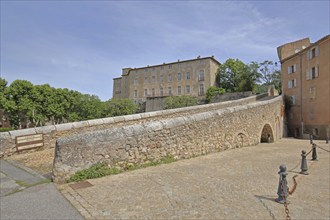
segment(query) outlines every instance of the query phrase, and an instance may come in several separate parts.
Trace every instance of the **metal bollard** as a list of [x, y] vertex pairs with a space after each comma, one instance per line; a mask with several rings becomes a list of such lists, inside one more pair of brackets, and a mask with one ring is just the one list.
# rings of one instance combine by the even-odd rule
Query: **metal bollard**
[[306, 157], [307, 155], [306, 156], [306, 151], [302, 150], [302, 155], [301, 153], [302, 158], [301, 165], [301, 170], [300, 174], [308, 175], [307, 169], [308, 171], [308, 169]]
[[279, 179], [279, 183], [277, 193], [278, 197], [275, 201], [282, 204], [286, 203], [287, 204], [289, 203], [288, 198], [289, 193], [287, 192], [289, 191], [288, 189], [286, 177], [288, 173], [285, 171], [287, 170], [286, 166], [282, 164], [279, 168], [281, 170], [277, 173], [280, 175]]
[[317, 147], [315, 143], [313, 143], [312, 148], [312, 159], [313, 161], [317, 161], [317, 154], [316, 147]]

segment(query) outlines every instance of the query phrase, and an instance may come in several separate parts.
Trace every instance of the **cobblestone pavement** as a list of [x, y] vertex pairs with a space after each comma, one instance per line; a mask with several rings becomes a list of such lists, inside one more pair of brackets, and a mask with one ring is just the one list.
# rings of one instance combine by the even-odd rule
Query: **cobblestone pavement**
[[[85, 188], [73, 189], [67, 184], [57, 186], [66, 197], [80, 212], [86, 219], [285, 219], [285, 210], [283, 205], [273, 202], [277, 195], [279, 165], [284, 164], [288, 167], [288, 186], [293, 187], [292, 177], [298, 173], [297, 181], [298, 185], [294, 194], [289, 197], [290, 202], [289, 207], [291, 219], [330, 219], [330, 153], [318, 148], [318, 161], [311, 161], [311, 153], [308, 157], [309, 175], [300, 175], [301, 150], [309, 151], [311, 147], [308, 140], [283, 139], [275, 143], [269, 144], [265, 143], [255, 146], [236, 149], [180, 161], [169, 164], [137, 170], [98, 179], [88, 180], [93, 186]], [[317, 145], [329, 151], [330, 146], [323, 141], [315, 141]]]

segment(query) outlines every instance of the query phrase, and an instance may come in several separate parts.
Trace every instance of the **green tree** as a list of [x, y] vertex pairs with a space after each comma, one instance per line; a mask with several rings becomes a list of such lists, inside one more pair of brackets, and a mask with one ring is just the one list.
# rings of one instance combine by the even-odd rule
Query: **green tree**
[[105, 102], [103, 116], [107, 117], [111, 117], [125, 115], [133, 114], [137, 112], [138, 108], [138, 107], [132, 100], [128, 99], [111, 99]]
[[260, 63], [259, 62], [259, 67], [260, 77], [264, 85], [268, 86], [269, 85], [274, 85], [277, 90], [281, 93], [281, 73], [278, 67], [277, 68], [277, 63], [274, 64], [274, 63], [275, 62], [266, 60]]
[[210, 86], [207, 91], [206, 94], [206, 99], [207, 103], [211, 103], [210, 102], [214, 97], [217, 94], [221, 95], [221, 94], [225, 93], [225, 89], [213, 86]]
[[167, 109], [171, 109], [185, 107], [197, 105], [197, 99], [196, 97], [188, 96], [171, 96], [166, 98], [165, 99], [164, 104], [164, 108]]
[[27, 124], [28, 120], [32, 117], [33, 113], [34, 106], [33, 99], [33, 85], [31, 82], [24, 80], [16, 80], [11, 83], [11, 85], [5, 89], [4, 94], [6, 100], [4, 104], [4, 110], [8, 113], [10, 122], [13, 127], [18, 128], [23, 124]]
[[238, 59], [229, 59], [218, 68], [216, 80], [218, 85], [226, 90], [226, 92], [235, 92], [252, 91], [256, 83], [259, 79], [258, 64], [254, 62], [248, 65], [244, 63]]

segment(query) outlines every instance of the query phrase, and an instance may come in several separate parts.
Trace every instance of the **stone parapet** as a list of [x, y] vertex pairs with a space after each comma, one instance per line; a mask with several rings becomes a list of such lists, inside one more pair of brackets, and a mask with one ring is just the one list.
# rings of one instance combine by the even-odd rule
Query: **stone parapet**
[[[282, 137], [282, 96], [268, 100], [239, 106], [233, 106], [225, 108], [211, 108], [215, 104], [207, 105], [209, 109], [203, 108], [207, 111], [196, 111], [189, 114], [179, 114], [169, 118], [165, 113], [161, 117], [150, 120], [143, 120], [144, 114], [149, 114], [148, 118], [157, 116], [160, 112], [154, 112], [152, 117], [150, 113], [141, 114], [141, 120], [136, 121], [136, 123], [129, 123], [88, 132], [81, 132], [74, 135], [58, 138], [56, 144], [55, 157], [53, 171], [53, 177], [56, 182], [63, 182], [77, 171], [85, 169], [99, 162], [105, 162], [111, 167], [116, 167], [124, 170], [133, 165], [137, 165], [153, 161], [157, 161], [166, 156], [172, 156], [177, 159], [182, 159], [219, 151], [258, 144], [265, 135], [270, 136], [273, 142]], [[177, 109], [173, 112], [181, 111]], [[195, 109], [200, 108], [198, 105]]]

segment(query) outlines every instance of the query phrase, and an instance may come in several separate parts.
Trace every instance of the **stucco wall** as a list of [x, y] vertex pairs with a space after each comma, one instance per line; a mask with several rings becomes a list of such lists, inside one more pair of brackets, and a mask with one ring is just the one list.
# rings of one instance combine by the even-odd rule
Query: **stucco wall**
[[190, 107], [167, 110], [138, 114], [91, 120], [78, 122], [55, 125], [26, 129], [3, 132], [0, 133], [0, 157], [13, 155], [16, 151], [15, 144], [15, 137], [18, 136], [34, 134], [44, 134], [44, 141], [45, 145], [43, 149], [51, 148], [55, 147], [56, 138], [79, 134], [85, 132], [117, 127], [121, 127], [121, 126], [139, 123], [141, 124], [165, 118], [169, 118], [189, 115], [192, 113], [196, 113], [238, 105], [244, 105], [255, 101], [264, 95], [255, 96], [233, 101], [203, 105], [194, 106]]
[[[91, 132], [82, 133], [57, 139], [53, 172], [53, 177], [56, 182], [62, 182], [79, 170], [85, 169], [98, 162], [106, 162], [112, 167], [119, 167], [124, 169], [131, 164], [140, 164], [145, 162], [158, 160], [165, 156], [170, 155], [178, 159], [188, 158], [213, 152], [245, 146], [255, 145], [260, 143], [263, 131], [269, 132], [273, 142], [281, 137], [282, 127], [282, 97], [277, 97], [267, 101], [251, 103], [246, 105], [223, 108], [218, 109], [214, 108], [204, 108], [204, 111], [173, 117], [162, 116], [157, 119], [159, 120], [139, 122]], [[213, 105], [206, 105], [210, 107]]]

